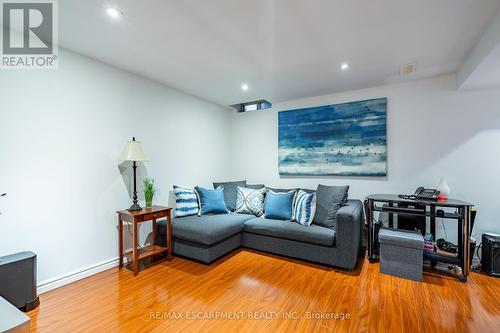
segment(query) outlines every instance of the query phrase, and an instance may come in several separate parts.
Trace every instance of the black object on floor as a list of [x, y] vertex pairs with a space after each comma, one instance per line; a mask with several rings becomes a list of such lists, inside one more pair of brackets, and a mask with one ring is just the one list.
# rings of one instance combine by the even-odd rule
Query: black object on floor
[[436, 245], [440, 250], [451, 253], [456, 254], [458, 250], [458, 246], [441, 238], [436, 241]]
[[37, 264], [36, 255], [32, 252], [21, 252], [11, 255], [0, 257], [0, 295], [10, 303], [19, 309], [26, 312], [35, 309], [39, 304], [39, 298], [37, 294]]
[[500, 235], [482, 234], [482, 252], [481, 263], [482, 269], [492, 276], [500, 277]]

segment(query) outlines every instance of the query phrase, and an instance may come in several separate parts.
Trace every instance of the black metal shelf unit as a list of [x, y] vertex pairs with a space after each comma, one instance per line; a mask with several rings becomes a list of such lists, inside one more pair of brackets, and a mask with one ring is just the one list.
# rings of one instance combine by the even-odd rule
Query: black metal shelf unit
[[[389, 213], [389, 227], [393, 229], [393, 215], [420, 216], [430, 220], [430, 232], [436, 239], [436, 218], [442, 218], [457, 221], [458, 235], [458, 252], [456, 256], [451, 256], [445, 255], [435, 252], [430, 252], [424, 251], [424, 258], [432, 261], [430, 262], [441, 262], [459, 266], [462, 271], [458, 277], [460, 281], [465, 282], [470, 271], [470, 237], [472, 229], [471, 216], [471, 211], [473, 204], [459, 200], [449, 199], [445, 201], [414, 200], [401, 198], [397, 195], [381, 194], [375, 194], [367, 197], [365, 201], [365, 209], [366, 219], [368, 226], [368, 258], [370, 262], [378, 261], [378, 234], [379, 226], [374, 226], [374, 212]], [[452, 208], [455, 212], [445, 212], [444, 208]]]

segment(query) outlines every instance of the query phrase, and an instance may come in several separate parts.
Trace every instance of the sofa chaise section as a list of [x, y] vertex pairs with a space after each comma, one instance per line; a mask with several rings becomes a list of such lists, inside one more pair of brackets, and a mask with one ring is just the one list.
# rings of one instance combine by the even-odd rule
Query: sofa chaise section
[[[172, 218], [172, 234], [173, 250], [174, 254], [186, 257], [207, 263], [211, 262], [241, 246], [241, 234], [244, 222], [254, 217], [253, 215], [235, 214], [226, 214], [224, 215], [217, 215], [191, 216], [176, 218]], [[166, 221], [158, 221], [159, 242], [165, 245]]]

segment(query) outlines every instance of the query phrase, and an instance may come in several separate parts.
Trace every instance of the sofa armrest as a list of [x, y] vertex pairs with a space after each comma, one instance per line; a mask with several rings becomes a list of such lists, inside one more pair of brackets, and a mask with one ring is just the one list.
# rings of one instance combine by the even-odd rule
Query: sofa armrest
[[364, 222], [363, 219], [363, 203], [359, 200], [348, 200], [346, 204], [338, 210], [336, 217], [336, 245], [339, 250], [339, 259], [342, 263], [342, 267], [354, 268], [358, 259], [361, 242], [362, 228]]

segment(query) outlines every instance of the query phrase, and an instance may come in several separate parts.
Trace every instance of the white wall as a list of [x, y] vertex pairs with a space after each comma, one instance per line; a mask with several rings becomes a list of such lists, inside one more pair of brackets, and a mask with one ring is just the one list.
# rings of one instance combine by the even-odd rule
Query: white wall
[[[366, 195], [374, 193], [412, 193], [419, 186], [436, 187], [441, 175], [445, 175], [452, 190], [451, 196], [476, 203], [478, 211], [474, 234], [484, 231], [500, 231], [499, 215], [500, 205], [500, 91], [457, 91], [455, 76], [445, 76], [434, 79], [379, 87], [291, 101], [274, 105], [273, 109], [255, 112], [233, 114], [232, 175], [234, 179], [246, 179], [252, 183], [264, 183], [269, 186], [315, 188], [319, 184], [350, 184], [350, 198], [363, 199]], [[383, 178], [343, 177], [282, 177], [278, 174], [277, 111], [339, 103], [388, 96], [388, 176]], [[449, 237], [455, 238], [455, 226], [446, 227]]]
[[127, 141], [133, 136], [140, 140], [149, 159], [140, 170], [157, 180], [158, 193], [154, 203], [167, 204], [169, 191], [174, 183], [181, 185], [209, 185], [214, 180], [225, 179], [230, 171], [229, 162], [231, 114], [228, 110], [81, 56], [61, 50], [59, 69], [51, 71], [0, 71], [0, 192], [7, 192], [8, 196], [0, 199], [0, 256], [30, 249], [38, 254], [38, 281], [43, 282], [117, 257], [116, 210], [129, 207], [131, 203], [127, 191], [132, 169], [127, 167], [123, 178], [119, 169], [119, 156]]

